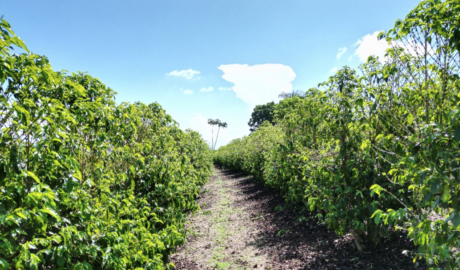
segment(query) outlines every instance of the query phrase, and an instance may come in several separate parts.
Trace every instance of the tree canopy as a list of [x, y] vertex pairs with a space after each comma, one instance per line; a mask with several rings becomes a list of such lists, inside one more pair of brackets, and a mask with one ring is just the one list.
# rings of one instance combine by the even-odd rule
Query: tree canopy
[[274, 115], [275, 103], [271, 102], [264, 105], [257, 105], [252, 113], [251, 118], [248, 124], [250, 127], [250, 131], [253, 132], [265, 121], [267, 121], [273, 124], [274, 119]]

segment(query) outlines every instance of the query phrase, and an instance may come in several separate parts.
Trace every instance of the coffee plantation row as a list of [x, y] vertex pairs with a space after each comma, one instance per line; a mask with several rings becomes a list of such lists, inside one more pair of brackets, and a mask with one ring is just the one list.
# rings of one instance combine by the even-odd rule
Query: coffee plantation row
[[384, 60], [371, 57], [357, 71], [345, 66], [317, 88], [308, 90], [306, 94], [283, 99], [275, 108], [275, 125], [266, 122], [250, 135], [233, 141], [214, 153], [214, 161], [219, 165], [248, 173], [280, 191], [288, 201], [298, 202], [317, 214], [318, 219], [340, 235], [351, 233], [359, 250], [378, 243], [395, 229], [404, 231], [418, 248], [418, 252], [412, 255], [415, 261], [424, 257], [431, 268], [442, 267], [457, 269], [460, 265], [460, 110], [460, 81], [459, 77], [460, 59], [460, 2], [456, 0], [438, 1], [423, 1], [402, 20], [396, 22], [394, 28], [380, 34], [379, 38], [387, 40], [391, 46]]
[[[84, 73], [72, 74], [53, 71], [46, 57], [30, 53], [22, 41], [15, 35], [6, 20], [0, 22], [0, 126], [0, 269], [169, 269], [168, 255], [185, 240], [185, 213], [198, 210], [195, 200], [200, 189], [210, 175], [212, 162], [209, 148], [196, 131], [181, 131], [176, 123], [158, 104], [127, 103], [115, 104], [115, 92], [96, 79]], [[25, 53], [12, 54], [13, 48]]]

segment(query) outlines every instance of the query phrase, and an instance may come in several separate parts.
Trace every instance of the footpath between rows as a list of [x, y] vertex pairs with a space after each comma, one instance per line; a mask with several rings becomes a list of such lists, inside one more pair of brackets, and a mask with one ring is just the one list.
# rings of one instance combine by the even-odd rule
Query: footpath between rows
[[214, 269], [360, 269], [383, 269], [387, 270], [408, 269], [427, 269], [424, 260], [413, 264], [414, 245], [402, 234], [393, 234], [391, 238], [361, 253], [356, 250], [351, 235], [341, 237], [319, 224], [313, 213], [303, 211], [298, 206], [287, 204], [277, 191], [266, 187], [252, 178], [232, 171], [215, 168], [209, 182], [202, 188], [198, 201], [202, 210], [189, 217], [188, 229], [192, 232], [185, 243], [171, 258], [177, 269], [195, 270]]

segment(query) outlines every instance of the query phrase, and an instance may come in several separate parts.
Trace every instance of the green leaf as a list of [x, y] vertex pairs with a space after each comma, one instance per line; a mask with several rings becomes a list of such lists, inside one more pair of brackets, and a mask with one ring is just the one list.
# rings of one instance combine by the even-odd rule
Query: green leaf
[[437, 177], [431, 184], [431, 193], [435, 194], [437, 192], [440, 190], [442, 185], [441, 184], [440, 180]]
[[375, 111], [377, 107], [377, 103], [374, 103], [372, 107], [371, 108], [371, 113]]
[[448, 185], [446, 185], [445, 184], [443, 193], [442, 198], [444, 202], [448, 202], [451, 198], [450, 189]]
[[38, 183], [40, 184], [41, 183], [39, 179], [33, 172], [27, 171], [27, 175], [33, 179]]
[[15, 37], [14, 39], [14, 43], [19, 47], [23, 49], [27, 52], [29, 52], [29, 51], [25, 44], [19, 37]]
[[10, 267], [7, 261], [1, 258], [0, 259], [0, 269], [10, 269]]
[[374, 220], [376, 225], [378, 225], [380, 221], [381, 212], [379, 212], [375, 215]]
[[74, 185], [74, 182], [72, 178], [68, 178], [66, 181], [65, 189], [67, 193], [71, 193], [73, 189]]
[[412, 125], [414, 117], [413, 116], [410, 112], [407, 116], [407, 121], [409, 125]]
[[72, 176], [79, 180], [80, 182], [82, 179], [82, 175], [80, 171], [79, 170], [75, 171], [75, 172]]
[[453, 220], [453, 225], [456, 230], [460, 224], [460, 215], [459, 213], [455, 213], [455, 216]]
[[43, 208], [45, 209], [41, 209], [40, 212], [45, 213], [50, 215], [58, 220], [60, 220], [60, 217], [56, 211], [52, 209], [48, 208]]
[[3, 182], [6, 177], [5, 164], [1, 163], [3, 164], [0, 164], [0, 183]]
[[95, 260], [97, 256], [97, 250], [95, 246], [91, 246], [90, 249], [90, 253], [92, 258], [90, 259]]
[[31, 264], [36, 265], [40, 262], [41, 262], [40, 258], [34, 254], [32, 252], [30, 255]]
[[455, 134], [453, 135], [455, 135], [455, 139], [459, 142], [460, 142], [460, 127], [455, 130]]
[[372, 185], [370, 188], [371, 192], [371, 196], [374, 192], [379, 195], [380, 195], [380, 193], [383, 189], [382, 187], [377, 184]]
[[86, 89], [82, 86], [79, 84], [75, 84], [75, 89], [79, 95], [85, 97], [86, 95]]
[[38, 248], [33, 244], [29, 242], [25, 244], [24, 245], [29, 249], [31, 249], [34, 250]]
[[431, 151], [431, 156], [432, 160], [435, 160], [437, 158], [438, 152], [436, 147], [434, 145]]
[[57, 263], [59, 267], [60, 266], [63, 267], [65, 263], [65, 258], [60, 255], [59, 256], [57, 259]]
[[20, 170], [18, 164], [18, 150], [16, 145], [12, 145], [10, 148], [10, 163], [12, 166], [15, 173], [19, 174], [20, 172]]
[[424, 227], [423, 226], [423, 231], [425, 234], [429, 234], [429, 233], [431, 230], [431, 221], [426, 221]]

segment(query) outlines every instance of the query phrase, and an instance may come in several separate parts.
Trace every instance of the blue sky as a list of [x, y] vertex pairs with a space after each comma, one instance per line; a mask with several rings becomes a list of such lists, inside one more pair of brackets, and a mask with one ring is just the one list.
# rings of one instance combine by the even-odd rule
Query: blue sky
[[68, 1], [46, 0], [1, 0], [0, 12], [33, 52], [46, 55], [55, 70], [85, 71], [118, 92], [117, 102], [130, 101], [159, 102], [174, 119], [179, 122], [181, 128], [190, 128], [200, 131], [206, 140], [211, 141], [210, 127], [206, 123], [207, 118], [217, 118], [228, 123], [228, 128], [220, 133], [218, 146], [249, 133], [248, 123], [253, 106], [277, 100], [278, 93], [296, 90], [305, 90], [316, 85], [331, 76], [334, 70], [345, 65], [356, 67], [370, 55], [382, 55], [387, 45], [376, 40], [376, 32], [390, 29], [398, 18], [403, 18], [420, 1], [410, 0], [347, 0], [308, 1], [304, 0], [132, 0], [88, 0]]

